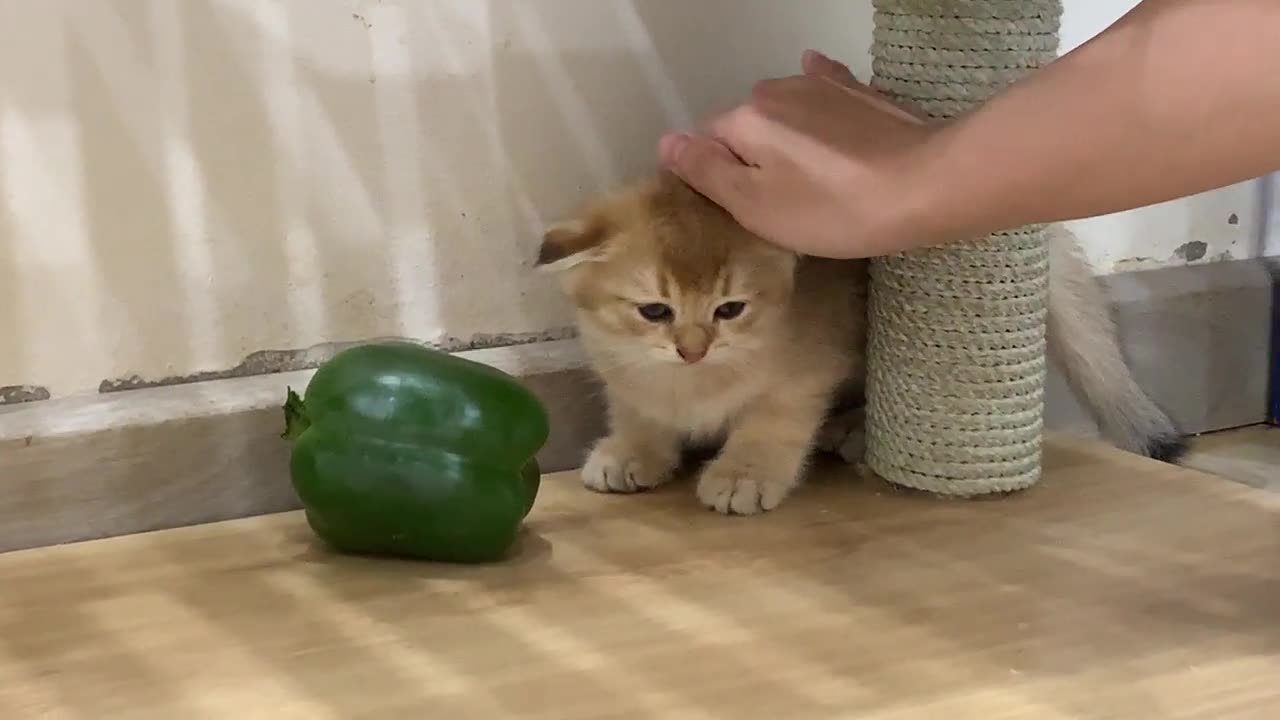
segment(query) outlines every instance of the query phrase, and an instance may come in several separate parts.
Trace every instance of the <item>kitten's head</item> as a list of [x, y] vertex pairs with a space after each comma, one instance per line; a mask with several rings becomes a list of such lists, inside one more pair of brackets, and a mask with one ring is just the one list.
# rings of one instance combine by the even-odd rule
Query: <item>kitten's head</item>
[[779, 335], [792, 290], [796, 254], [761, 240], [734, 221], [729, 214], [666, 172], [658, 177], [610, 195], [570, 219], [553, 226], [544, 234], [537, 265], [560, 274], [563, 288], [577, 309], [581, 330], [623, 362], [720, 365], [747, 361]]

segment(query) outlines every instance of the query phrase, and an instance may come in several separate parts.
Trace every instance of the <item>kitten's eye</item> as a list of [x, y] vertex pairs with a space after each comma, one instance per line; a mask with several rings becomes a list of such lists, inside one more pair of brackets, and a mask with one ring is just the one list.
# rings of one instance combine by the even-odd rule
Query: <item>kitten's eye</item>
[[674, 313], [671, 307], [667, 305], [659, 303], [652, 303], [639, 306], [638, 311], [643, 318], [651, 322], [665, 322], [669, 321], [673, 318]]
[[714, 312], [716, 319], [723, 320], [731, 320], [741, 315], [745, 309], [746, 303], [739, 301], [732, 301], [721, 304], [717, 307]]

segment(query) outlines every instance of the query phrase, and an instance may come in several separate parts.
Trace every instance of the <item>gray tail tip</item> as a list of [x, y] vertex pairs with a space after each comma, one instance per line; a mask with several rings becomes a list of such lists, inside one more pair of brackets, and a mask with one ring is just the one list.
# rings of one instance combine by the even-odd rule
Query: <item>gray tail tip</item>
[[1189, 445], [1187, 436], [1175, 433], [1156, 436], [1148, 439], [1145, 454], [1152, 459], [1176, 465], [1185, 455], [1189, 449]]

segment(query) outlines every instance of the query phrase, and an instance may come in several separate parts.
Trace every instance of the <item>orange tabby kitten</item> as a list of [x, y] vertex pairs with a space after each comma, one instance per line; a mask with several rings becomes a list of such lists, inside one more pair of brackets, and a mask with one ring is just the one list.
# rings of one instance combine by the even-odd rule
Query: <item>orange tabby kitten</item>
[[[867, 261], [802, 257], [761, 240], [737, 224], [730, 215], [667, 172], [606, 196], [544, 234], [537, 265], [556, 272], [576, 309], [580, 336], [594, 370], [604, 380], [611, 432], [594, 446], [582, 468], [584, 485], [601, 492], [632, 492], [655, 487], [671, 479], [688, 444], [720, 444], [719, 452], [701, 471], [696, 490], [700, 502], [723, 513], [752, 514], [777, 507], [799, 485], [813, 450], [836, 451], [849, 462], [861, 461], [863, 446], [860, 408], [837, 411], [843, 401], [860, 399], [865, 368]], [[1072, 345], [1059, 355], [1107, 434], [1119, 446], [1149, 455], [1173, 457], [1182, 445], [1176, 427], [1133, 382], [1088, 269], [1067, 234], [1053, 238], [1049, 332], [1071, 338]]]

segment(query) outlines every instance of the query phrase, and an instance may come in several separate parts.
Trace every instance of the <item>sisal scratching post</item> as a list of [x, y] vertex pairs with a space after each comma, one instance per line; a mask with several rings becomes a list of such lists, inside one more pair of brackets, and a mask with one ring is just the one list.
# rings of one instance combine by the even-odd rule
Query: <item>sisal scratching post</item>
[[[1000, 233], [986, 238], [876, 259], [872, 262], [867, 397], [867, 465], [891, 483], [945, 495], [968, 496], [1025, 489], [1040, 478], [1045, 369], [1045, 323], [1048, 271], [1045, 228], [1036, 226]], [[938, 118], [952, 117], [978, 104], [1015, 80], [1057, 58], [1061, 0], [874, 0], [876, 26], [872, 48], [875, 87]]]

